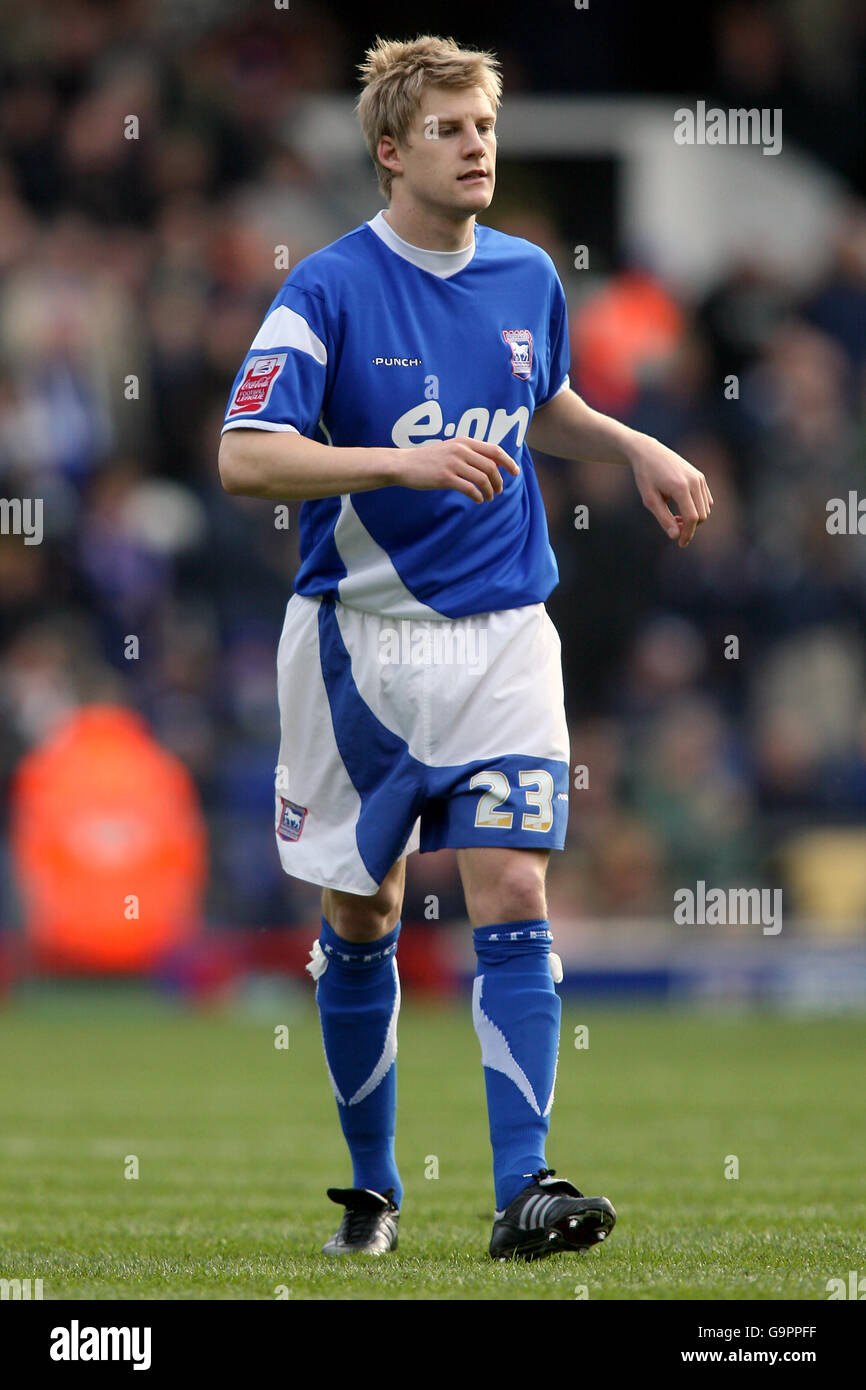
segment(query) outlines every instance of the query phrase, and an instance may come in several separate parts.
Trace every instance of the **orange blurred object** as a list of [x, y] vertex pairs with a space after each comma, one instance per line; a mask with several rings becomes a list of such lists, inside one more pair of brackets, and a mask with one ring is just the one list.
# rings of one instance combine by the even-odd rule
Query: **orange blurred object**
[[78, 710], [41, 745], [21, 760], [11, 790], [11, 848], [25, 911], [25, 929], [41, 965], [100, 971], [137, 971], [146, 969], [170, 948], [193, 938], [200, 930], [206, 870], [206, 832], [195, 785], [181, 761], [160, 747], [141, 718], [127, 709], [99, 705]]
[[640, 386], [646, 375], [664, 364], [679, 344], [684, 328], [683, 316], [676, 302], [661, 283], [645, 271], [633, 269], [617, 275], [597, 293], [590, 296], [580, 307], [574, 317], [571, 338], [572, 356], [576, 364], [575, 383], [578, 394], [586, 397], [591, 405], [602, 410], [626, 410], [634, 404]]

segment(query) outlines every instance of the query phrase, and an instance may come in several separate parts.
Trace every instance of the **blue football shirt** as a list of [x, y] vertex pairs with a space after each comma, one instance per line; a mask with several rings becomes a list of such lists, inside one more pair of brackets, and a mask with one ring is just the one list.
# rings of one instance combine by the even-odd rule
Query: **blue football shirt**
[[380, 214], [296, 265], [279, 290], [232, 386], [223, 431], [236, 428], [295, 431], [332, 446], [422, 447], [431, 440], [465, 435], [499, 444], [521, 466], [518, 478], [502, 471], [503, 492], [481, 505], [451, 489], [422, 490], [395, 486], [304, 502], [300, 510], [300, 567], [293, 587], [303, 595], [327, 594], [350, 606], [388, 616], [452, 618], [544, 602], [559, 580], [541, 496], [525, 436], [534, 410], [568, 385], [569, 349], [566, 298], [550, 256], [532, 243], [476, 224], [473, 245], [458, 252], [427, 252], [400, 239]]

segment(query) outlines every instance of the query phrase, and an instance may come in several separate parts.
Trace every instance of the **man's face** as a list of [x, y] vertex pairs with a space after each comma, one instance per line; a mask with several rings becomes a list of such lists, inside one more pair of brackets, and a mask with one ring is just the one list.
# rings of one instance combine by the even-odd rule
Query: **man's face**
[[426, 88], [405, 144], [397, 145], [386, 136], [380, 144], [380, 151], [396, 157], [388, 162], [397, 175], [393, 183], [401, 183], [401, 197], [408, 197], [417, 204], [467, 217], [488, 207], [492, 199], [495, 179], [496, 138], [494, 109], [481, 88], [458, 90], [431, 85]]

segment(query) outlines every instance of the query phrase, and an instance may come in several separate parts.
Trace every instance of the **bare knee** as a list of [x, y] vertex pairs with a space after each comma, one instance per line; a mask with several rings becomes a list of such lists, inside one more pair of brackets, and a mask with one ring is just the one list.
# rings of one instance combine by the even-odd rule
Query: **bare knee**
[[392, 868], [375, 895], [367, 896], [348, 893], [326, 888], [322, 891], [322, 913], [338, 935], [349, 941], [362, 942], [376, 940], [387, 935], [394, 929], [401, 915], [405, 880], [405, 860], [400, 860]]
[[485, 851], [461, 865], [468, 914], [475, 927], [501, 922], [545, 919], [547, 911], [545, 887], [547, 856], [533, 852], [507, 851]]

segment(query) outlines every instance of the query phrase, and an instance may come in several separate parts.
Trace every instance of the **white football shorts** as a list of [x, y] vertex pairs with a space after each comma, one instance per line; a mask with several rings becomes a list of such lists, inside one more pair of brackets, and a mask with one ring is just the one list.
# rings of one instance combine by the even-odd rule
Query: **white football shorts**
[[275, 783], [275, 828], [280, 859], [285, 872], [312, 883], [360, 895], [373, 895], [396, 860], [409, 852], [480, 846], [563, 849], [568, 813], [569, 747], [564, 705], [559, 636], [542, 603], [452, 620], [387, 617], [345, 606], [333, 598], [293, 595], [288, 603], [276, 660], [282, 737]]

